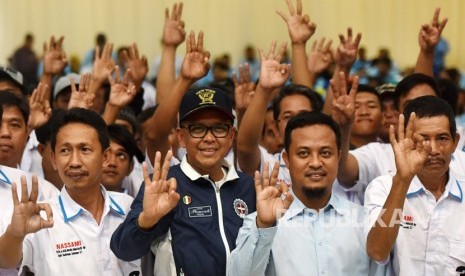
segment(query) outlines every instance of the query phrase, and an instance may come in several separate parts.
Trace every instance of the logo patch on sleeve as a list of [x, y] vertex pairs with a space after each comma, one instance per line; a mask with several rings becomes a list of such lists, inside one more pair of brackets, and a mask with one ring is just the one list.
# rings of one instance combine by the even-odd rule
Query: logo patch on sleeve
[[246, 203], [241, 199], [235, 199], [233, 203], [233, 206], [236, 213], [240, 218], [243, 218], [248, 215], [248, 207]]

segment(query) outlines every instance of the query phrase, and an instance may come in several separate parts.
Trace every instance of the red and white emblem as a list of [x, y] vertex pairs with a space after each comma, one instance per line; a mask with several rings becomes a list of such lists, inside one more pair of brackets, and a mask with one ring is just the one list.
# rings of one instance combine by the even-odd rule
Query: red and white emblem
[[241, 199], [235, 199], [233, 203], [233, 206], [236, 213], [240, 218], [244, 218], [247, 214], [248, 216], [248, 208], [246, 203]]

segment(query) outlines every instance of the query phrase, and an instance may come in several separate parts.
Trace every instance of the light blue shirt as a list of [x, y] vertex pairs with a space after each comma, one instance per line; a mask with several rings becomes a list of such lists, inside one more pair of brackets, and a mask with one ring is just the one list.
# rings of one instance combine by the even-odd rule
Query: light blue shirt
[[290, 207], [278, 222], [277, 226], [268, 228], [256, 229], [256, 212], [246, 217], [237, 239], [237, 247], [232, 253], [229, 275], [331, 275], [384, 275], [384, 267], [380, 267], [367, 256], [365, 247], [366, 243], [363, 228], [363, 207], [350, 202], [335, 195], [332, 195], [328, 204], [319, 213], [315, 210], [305, 207], [301, 201], [296, 197]]

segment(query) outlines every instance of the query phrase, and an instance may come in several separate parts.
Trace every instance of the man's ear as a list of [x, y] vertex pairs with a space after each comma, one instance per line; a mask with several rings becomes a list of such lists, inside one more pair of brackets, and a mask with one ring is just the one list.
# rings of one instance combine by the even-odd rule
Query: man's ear
[[45, 149], [45, 145], [44, 145], [40, 143], [39, 143], [37, 147], [37, 149], [40, 155], [43, 156], [44, 154]]
[[130, 165], [127, 172], [126, 176], [129, 176], [133, 170], [134, 166], [134, 162], [130, 162]]
[[111, 148], [109, 147], [105, 149], [103, 153], [103, 165], [102, 163], [103, 167], [109, 166], [108, 165], [110, 161]]
[[57, 171], [57, 165], [56, 167], [55, 157], [54, 150], [51, 150], [50, 153], [50, 159], [52, 166], [55, 171]]
[[177, 135], [179, 143], [180, 146], [185, 148], [186, 147], [184, 139], [184, 136], [182, 132], [181, 128], [177, 128], [176, 131], [177, 131]]
[[[460, 134], [458, 133], [456, 133], [454, 139], [454, 149], [456, 149], [459, 141], [460, 141]], [[460, 150], [462, 150], [461, 148]]]
[[284, 162], [285, 162], [287, 168], [289, 169], [289, 162], [288, 157], [289, 159], [288, 154], [286, 150], [282, 152], [284, 153], [282, 154]]

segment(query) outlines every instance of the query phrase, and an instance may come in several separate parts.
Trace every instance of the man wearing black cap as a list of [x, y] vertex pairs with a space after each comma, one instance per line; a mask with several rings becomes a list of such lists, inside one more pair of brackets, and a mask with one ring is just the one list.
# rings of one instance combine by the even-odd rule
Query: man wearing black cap
[[[226, 92], [219, 88], [204, 87], [188, 90], [190, 86], [198, 79], [206, 75], [209, 68], [209, 53], [203, 50], [203, 33], [199, 32], [198, 43], [195, 42], [195, 35], [192, 31], [186, 42], [186, 52], [180, 76], [176, 80], [167, 98], [161, 102], [154, 115], [160, 115], [159, 120], [153, 120], [153, 125], [166, 125], [168, 131], [158, 128], [155, 134], [164, 137], [154, 140], [159, 152], [155, 153], [153, 180], [148, 175], [148, 164], [144, 165], [144, 181], [126, 219], [113, 234], [111, 242], [111, 249], [116, 256], [123, 260], [136, 260], [148, 253], [152, 245], [167, 249], [162, 252], [155, 248], [155, 275], [226, 275], [230, 252], [234, 249], [236, 237], [246, 215], [255, 211], [255, 195], [253, 179], [238, 171], [225, 158], [232, 146], [236, 133], [233, 123], [234, 118], [231, 99]], [[175, 120], [177, 111], [179, 111], [179, 125], [177, 132], [179, 142], [186, 150], [187, 154], [178, 165], [170, 166], [172, 154], [169, 150], [168, 134]], [[158, 144], [168, 144], [168, 148], [163, 147]], [[167, 154], [162, 167], [161, 160]]]

